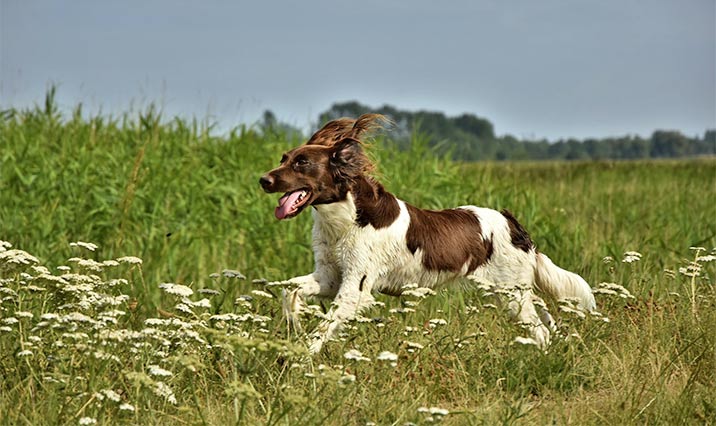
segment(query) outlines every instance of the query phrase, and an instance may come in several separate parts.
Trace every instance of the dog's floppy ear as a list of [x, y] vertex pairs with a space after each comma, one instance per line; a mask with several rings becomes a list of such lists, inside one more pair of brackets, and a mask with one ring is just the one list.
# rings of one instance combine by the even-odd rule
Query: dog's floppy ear
[[361, 174], [366, 169], [367, 163], [367, 158], [366, 158], [359, 141], [351, 138], [345, 138], [331, 147], [330, 162], [337, 174], [347, 177], [355, 177]]
[[365, 133], [372, 133], [389, 125], [392, 125], [392, 121], [385, 116], [380, 114], [369, 113], [362, 115], [356, 119], [350, 132], [350, 137], [360, 140], [362, 135]]

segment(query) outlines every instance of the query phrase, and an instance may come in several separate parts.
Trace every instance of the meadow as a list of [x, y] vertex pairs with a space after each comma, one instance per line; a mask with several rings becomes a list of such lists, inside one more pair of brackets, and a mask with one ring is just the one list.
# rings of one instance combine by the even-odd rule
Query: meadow
[[[45, 105], [28, 111], [5, 110], [0, 117], [0, 421], [4, 424], [156, 424], [379, 425], [430, 424], [713, 424], [716, 410], [716, 159], [628, 162], [457, 163], [436, 155], [417, 134], [407, 152], [393, 148], [389, 133], [376, 139], [370, 150], [378, 165], [378, 177], [393, 194], [423, 208], [443, 208], [466, 204], [510, 209], [530, 232], [539, 249], [564, 268], [580, 273], [597, 291], [598, 315], [582, 315], [565, 304], [549, 303], [561, 330], [546, 353], [518, 338], [526, 334], [481, 290], [467, 285], [426, 295], [419, 289], [402, 299], [378, 296], [381, 303], [351, 325], [318, 356], [308, 357], [302, 337], [289, 333], [281, 314], [281, 290], [266, 283], [311, 272], [310, 214], [279, 223], [272, 213], [278, 197], [261, 192], [257, 178], [278, 163], [282, 152], [302, 142], [270, 130], [241, 126], [219, 137], [204, 122], [163, 118], [152, 108], [118, 117], [61, 114], [50, 96]], [[317, 323], [325, 305], [303, 320], [306, 330]]]

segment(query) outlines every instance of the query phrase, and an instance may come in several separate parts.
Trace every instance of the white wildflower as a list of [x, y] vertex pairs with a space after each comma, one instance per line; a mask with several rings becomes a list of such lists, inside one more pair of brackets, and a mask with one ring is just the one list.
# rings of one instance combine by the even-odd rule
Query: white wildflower
[[240, 271], [228, 269], [224, 269], [222, 272], [223, 275], [228, 278], [236, 278], [241, 280], [245, 280], [246, 278]]
[[415, 311], [415, 309], [411, 308], [393, 308], [388, 311], [391, 313], [399, 313], [403, 314], [408, 313], [414, 313]]
[[30, 268], [38, 275], [47, 275], [51, 274], [50, 270], [46, 267], [41, 265], [34, 265]]
[[79, 312], [73, 312], [68, 314], [61, 317], [60, 322], [70, 322], [91, 323], [95, 321], [92, 318], [86, 315]]
[[118, 393], [111, 389], [104, 389], [100, 391], [107, 399], [108, 399], [115, 402], [119, 402], [121, 399], [120, 395]]
[[97, 424], [97, 420], [95, 418], [89, 417], [83, 417], [79, 419], [78, 423], [80, 426], [84, 426], [93, 425]]
[[697, 277], [701, 275], [702, 266], [699, 263], [695, 262], [690, 262], [690, 264], [686, 267], [680, 267], [679, 269], [679, 273], [689, 277]]
[[696, 259], [697, 262], [708, 262], [715, 261], [716, 259], [716, 255], [707, 255], [703, 256], [698, 256]]
[[16, 249], [12, 249], [4, 251], [0, 251], [0, 263], [19, 264], [29, 265], [31, 263], [39, 263], [39, 260], [25, 251]]
[[121, 405], [120, 403], [119, 410], [122, 411], [126, 411], [133, 412], [135, 411], [135, 407], [132, 405], [128, 403], [122, 403]]
[[98, 350], [93, 353], [94, 358], [100, 360], [106, 360], [104, 361], [110, 360], [118, 363], [120, 362], [120, 358], [118, 356], [111, 354]]
[[252, 290], [251, 293], [256, 296], [260, 297], [269, 298], [269, 299], [273, 298], [273, 295], [267, 292], [260, 290]]
[[581, 310], [577, 308], [572, 308], [574, 307], [564, 305], [560, 305], [559, 308], [562, 312], [575, 314], [578, 317], [582, 319], [586, 318], [586, 317], [585, 313]]
[[158, 396], [164, 398], [168, 402], [175, 405], [177, 404], [176, 396], [170, 386], [163, 382], [155, 382], [154, 393]]
[[363, 361], [370, 362], [371, 360], [370, 358], [363, 356], [363, 354], [359, 351], [355, 349], [350, 350], [344, 354], [344, 358], [351, 360], [359, 361]]
[[430, 407], [429, 411], [431, 415], [445, 416], [449, 414], [449, 410], [437, 407]]
[[183, 303], [180, 303], [175, 306], [175, 309], [181, 312], [188, 314], [192, 314], [193, 312], [190, 307]]
[[203, 298], [200, 300], [195, 302], [185, 298], [181, 301], [190, 306], [197, 308], [209, 308], [211, 307], [211, 303], [207, 298]]
[[159, 376], [165, 377], [172, 376], [172, 372], [169, 371], [162, 368], [157, 365], [150, 365], [146, 368], [148, 368], [149, 372], [150, 375]]
[[376, 359], [380, 361], [386, 361], [390, 362], [393, 367], [397, 366], [398, 355], [389, 351], [384, 351], [380, 353], [379, 353]]
[[19, 321], [17, 318], [13, 317], [10, 317], [2, 319], [2, 323], [6, 325], [13, 325], [19, 323]]
[[226, 313], [224, 314], [220, 314], [212, 315], [212, 316], [208, 318], [213, 321], [235, 321], [239, 319], [239, 316], [235, 314], [231, 313]]
[[13, 246], [12, 245], [12, 244], [6, 241], [0, 240], [0, 252], [4, 251]]
[[75, 258], [68, 259], [68, 261], [75, 262], [80, 266], [94, 272], [101, 272], [105, 266], [101, 263], [90, 259], [84, 259], [75, 257]]
[[0, 332], [12, 332], [12, 328], [7, 326], [0, 326]]
[[615, 295], [625, 299], [636, 299], [627, 289], [620, 285], [615, 283], [610, 283], [602, 282], [604, 283], [599, 283], [596, 289], [593, 289], [593, 293], [596, 294]]
[[408, 341], [404, 341], [404, 342], [409, 349], [416, 350], [420, 350], [424, 348], [424, 347], [422, 344], [414, 342]]
[[628, 251], [624, 253], [624, 256], [622, 260], [623, 263], [632, 263], [641, 260], [642, 254], [638, 252], [634, 251]]
[[69, 245], [73, 247], [79, 247], [84, 248], [90, 251], [95, 251], [98, 247], [96, 244], [79, 241], [75, 242], [71, 242]]
[[25, 290], [32, 292], [41, 292], [46, 291], [46, 288], [33, 285], [29, 285], [26, 287], [22, 289]]
[[220, 293], [219, 291], [212, 289], [205, 288], [197, 290], [199, 291], [197, 292], [201, 294], [214, 295], [219, 295]]
[[193, 290], [186, 286], [178, 284], [170, 283], [163, 283], [158, 286], [162, 289], [168, 294], [185, 297], [191, 296], [193, 294]]
[[101, 263], [105, 266], [112, 267], [119, 266], [120, 264], [118, 261], [114, 260], [105, 260]]
[[419, 407], [417, 410], [418, 413], [428, 414], [432, 415], [445, 416], [449, 414], [449, 410], [437, 407]]
[[403, 286], [404, 291], [402, 293], [403, 296], [410, 296], [420, 298], [424, 298], [429, 296], [437, 294], [432, 289], [424, 287], [418, 287], [412, 288], [405, 290], [407, 286]]
[[46, 313], [41, 315], [41, 319], [46, 321], [57, 320], [59, 317], [59, 315], [54, 313]]
[[116, 260], [121, 263], [134, 264], [142, 264], [143, 262], [140, 258], [133, 256], [126, 256], [116, 259]]
[[26, 350], [19, 351], [16, 355], [18, 357], [24, 357], [33, 356], [33, 352], [30, 350], [26, 349]]
[[61, 266], [57, 266], [56, 269], [62, 272], [68, 272], [72, 269], [68, 266], [62, 265]]
[[440, 325], [447, 325], [447, 321], [444, 319], [438, 318], [434, 318], [436, 319], [430, 319], [429, 321], [430, 327], [434, 328]]

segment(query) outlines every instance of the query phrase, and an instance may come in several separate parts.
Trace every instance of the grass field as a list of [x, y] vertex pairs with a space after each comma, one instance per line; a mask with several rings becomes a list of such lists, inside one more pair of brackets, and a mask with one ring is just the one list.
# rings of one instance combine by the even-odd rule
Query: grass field
[[[283, 151], [301, 142], [243, 127], [217, 138], [202, 123], [162, 120], [151, 110], [118, 118], [61, 116], [51, 100], [43, 109], [5, 112], [0, 119], [0, 241], [0, 319], [0, 420], [6, 424], [331, 424], [709, 424], [716, 419], [716, 165], [715, 159], [651, 162], [457, 164], [434, 156], [417, 137], [410, 152], [397, 152], [387, 140], [376, 142], [372, 150], [379, 165], [379, 177], [394, 194], [421, 207], [438, 208], [467, 204], [510, 209], [530, 232], [537, 246], [558, 264], [582, 275], [596, 288], [603, 282], [622, 286], [596, 295], [602, 317], [581, 318], [562, 306], [549, 306], [560, 322], [560, 334], [547, 353], [514, 340], [525, 333], [476, 289], [444, 290], [430, 297], [378, 298], [386, 304], [367, 313], [368, 322], [355, 322], [317, 357], [308, 358], [301, 337], [289, 336], [280, 313], [280, 292], [263, 282], [311, 272], [310, 214], [278, 223], [272, 213], [278, 196], [264, 194], [256, 183], [260, 174], [276, 165]], [[318, 319], [305, 318], [307, 330]], [[98, 248], [71, 242], [94, 242]]]

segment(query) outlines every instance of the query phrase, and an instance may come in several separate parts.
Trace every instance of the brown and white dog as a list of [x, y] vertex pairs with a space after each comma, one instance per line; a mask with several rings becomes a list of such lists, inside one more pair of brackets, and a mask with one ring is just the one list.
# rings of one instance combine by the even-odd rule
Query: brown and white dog
[[558, 267], [545, 255], [538, 252], [528, 234], [510, 212], [470, 206], [438, 211], [423, 210], [398, 199], [369, 175], [373, 165], [362, 150], [361, 137], [365, 132], [379, 126], [385, 117], [367, 113], [356, 120], [344, 118], [329, 122], [311, 137], [307, 143], [284, 154], [280, 165], [260, 178], [260, 185], [268, 193], [283, 192], [274, 216], [280, 220], [294, 217], [311, 205], [314, 219], [313, 242], [316, 269], [313, 273], [277, 283], [298, 285], [290, 293], [284, 294], [284, 312], [296, 325], [306, 297], [332, 298], [334, 303], [326, 318], [311, 335], [310, 351], [317, 354], [325, 342], [336, 335], [342, 324], [353, 319], [374, 301], [373, 292], [399, 296], [405, 285], [415, 283], [422, 287], [434, 288], [462, 277], [500, 289], [512, 296], [507, 306], [516, 319], [530, 328], [532, 338], [543, 348], [548, 344], [553, 321], [542, 303], [534, 304], [539, 299], [532, 291], [537, 289], [556, 299], [575, 298], [582, 309], [595, 310], [595, 301], [588, 283], [578, 275]]

